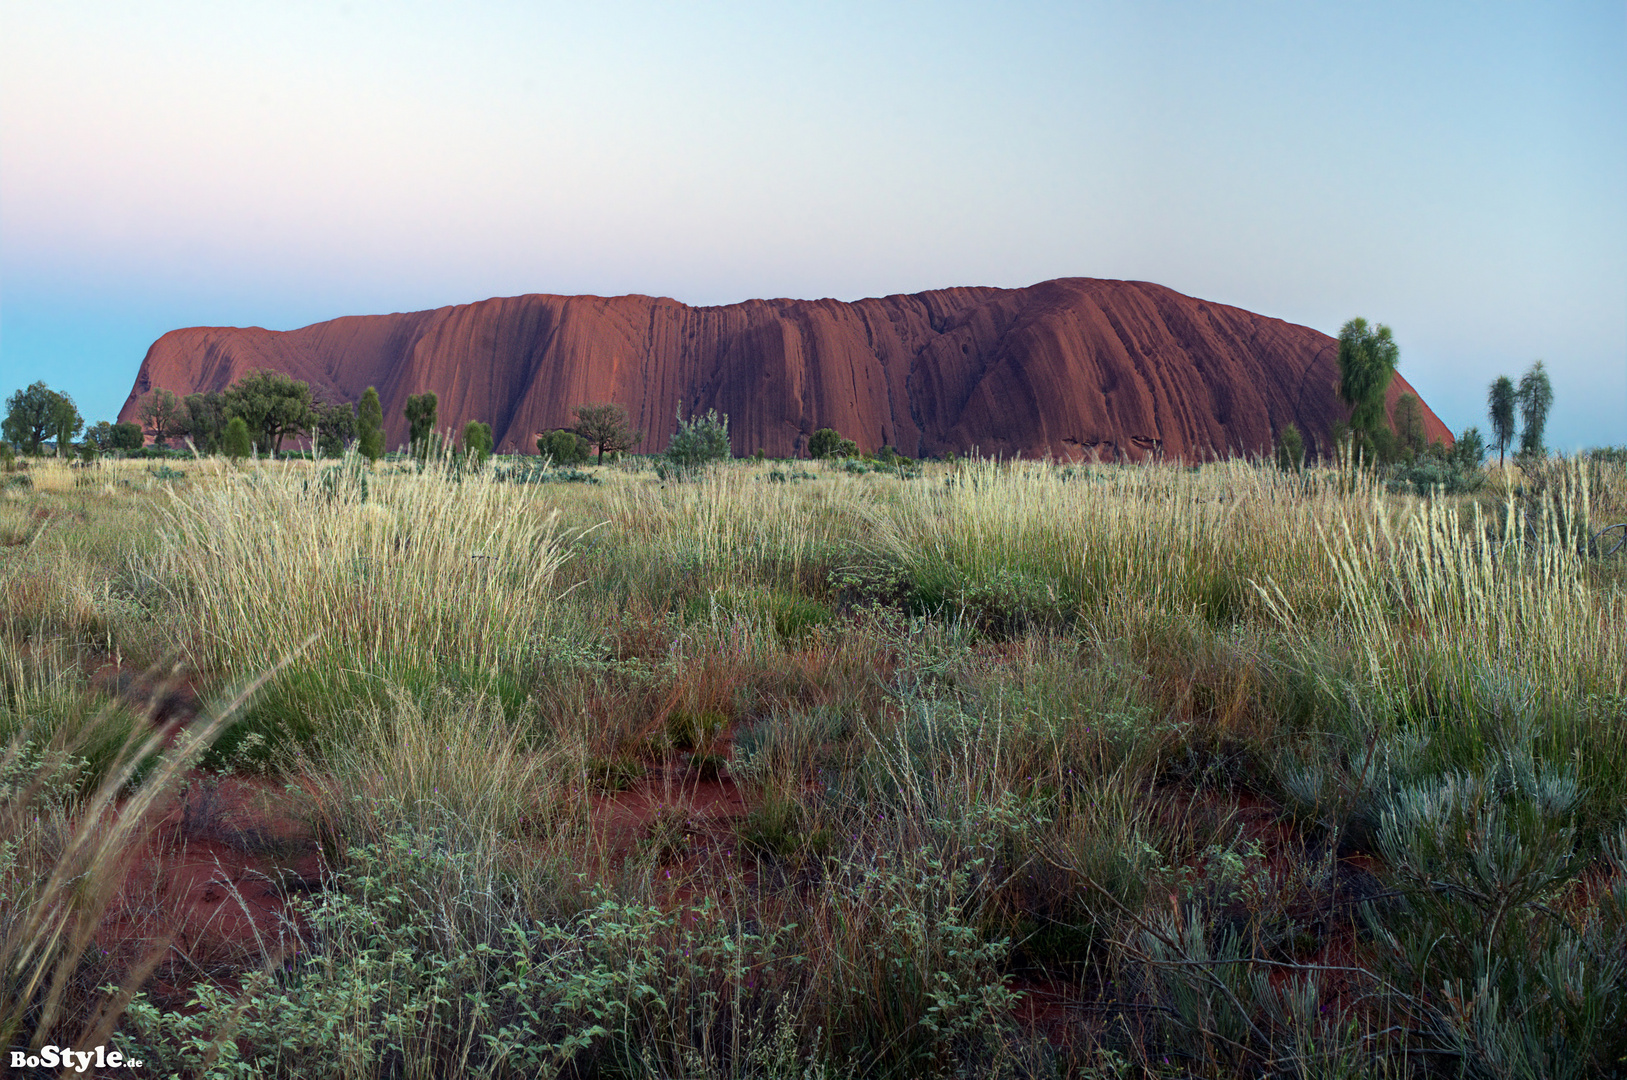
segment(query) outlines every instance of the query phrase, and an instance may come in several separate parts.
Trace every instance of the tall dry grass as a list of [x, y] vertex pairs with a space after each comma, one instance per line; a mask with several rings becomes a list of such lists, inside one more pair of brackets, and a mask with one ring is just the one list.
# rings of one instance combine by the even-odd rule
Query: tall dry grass
[[105, 918], [120, 897], [135, 856], [195, 764], [264, 679], [251, 682], [231, 703], [177, 732], [164, 732], [146, 717], [133, 724], [114, 705], [65, 721], [35, 687], [72, 678], [61, 673], [42, 678], [41, 664], [20, 658], [15, 643], [0, 637], [0, 671], [4, 671], [6, 746], [0, 754], [0, 1040], [8, 1047], [106, 1043], [128, 1002], [167, 952], [168, 942], [147, 943], [120, 970], [90, 955]]
[[[446, 461], [427, 469], [205, 464], [145, 497], [163, 503], [162, 551], [139, 558], [147, 602], [199, 666], [238, 678], [303, 633], [321, 633], [299, 675], [331, 672], [320, 707], [333, 718], [290, 758], [339, 871], [316, 913], [323, 943], [304, 968], [262, 975], [242, 1001], [216, 993], [186, 1015], [136, 1005], [143, 1045], [180, 1072], [205, 1070], [189, 1046], [247, 1055], [230, 1067], [330, 1075], [518, 1075], [572, 1068], [607, 1075], [1156, 1075], [1163, 1066], [1209, 1075], [1411, 1075], [1419, 1062], [1462, 1061], [1488, 1075], [1556, 1075], [1556, 1044], [1584, 1063], [1608, 1062], [1623, 981], [1608, 961], [1626, 926], [1623, 579], [1580, 541], [1617, 484], [1565, 463], [1473, 498], [1391, 496], [1374, 476], [1326, 469], [1292, 475], [1249, 463], [1115, 467], [979, 462], [927, 467], [917, 479], [815, 466], [813, 480], [771, 482], [766, 468], [737, 464], [683, 484], [617, 471], [602, 484], [509, 484]], [[674, 800], [685, 768], [672, 718], [729, 725], [733, 774], [752, 806], [730, 842], [693, 852], [682, 829], [615, 851], [596, 823], [599, 771], [663, 777]], [[1019, 989], [1067, 987], [1072, 1040], [1061, 1050], [1014, 1023]], [[75, 593], [93, 613], [111, 597], [88, 569]], [[349, 1057], [323, 1056], [336, 1001]]]
[[216, 481], [176, 492], [151, 575], [171, 591], [188, 624], [178, 628], [192, 661], [203, 670], [251, 670], [269, 666], [294, 643], [316, 634], [310, 661], [392, 662], [432, 668], [451, 663], [487, 670], [522, 653], [546, 628], [554, 575], [564, 557], [554, 509], [480, 471], [454, 477], [444, 462], [426, 475], [368, 472], [354, 461], [313, 471], [258, 467], [222, 471]]

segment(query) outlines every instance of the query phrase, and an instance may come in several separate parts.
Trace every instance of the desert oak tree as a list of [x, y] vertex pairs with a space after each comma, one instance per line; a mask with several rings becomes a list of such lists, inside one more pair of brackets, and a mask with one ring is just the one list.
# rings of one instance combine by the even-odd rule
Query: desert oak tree
[[364, 393], [357, 410], [356, 425], [358, 452], [372, 462], [377, 462], [384, 452], [383, 412], [376, 388], [370, 386]]
[[1547, 417], [1553, 403], [1553, 390], [1543, 362], [1539, 358], [1521, 378], [1516, 395], [1521, 419], [1520, 441], [1522, 454], [1541, 456], [1545, 451], [1544, 434]]
[[278, 371], [262, 369], [251, 372], [227, 389], [224, 395], [227, 415], [243, 418], [255, 442], [264, 451], [279, 452], [284, 438], [301, 436], [311, 431], [315, 417], [310, 386]]
[[434, 432], [437, 420], [438, 400], [435, 392], [427, 392], [417, 395], [410, 395], [406, 401], [404, 414], [409, 426], [409, 443], [415, 453], [424, 454], [428, 452], [430, 438]]
[[138, 415], [147, 433], [151, 434], [155, 446], [164, 446], [170, 438], [183, 434], [188, 430], [188, 413], [184, 401], [171, 391], [163, 388], [155, 388], [143, 397], [138, 407]]
[[1352, 431], [1374, 438], [1380, 430], [1387, 427], [1384, 406], [1385, 393], [1398, 364], [1399, 351], [1389, 327], [1382, 324], [1370, 327], [1364, 318], [1350, 319], [1341, 329], [1339, 336], [1338, 362], [1340, 371], [1339, 397], [1351, 408], [1349, 424]]
[[1515, 432], [1516, 391], [1513, 382], [1506, 376], [1499, 376], [1490, 386], [1488, 397], [1488, 411], [1493, 443], [1497, 446], [1500, 466], [1503, 462], [1505, 449], [1513, 440]]
[[616, 453], [629, 449], [642, 440], [642, 433], [631, 431], [626, 411], [621, 405], [605, 403], [590, 403], [577, 406], [573, 410], [579, 422], [573, 430], [597, 448], [600, 464], [606, 452]]

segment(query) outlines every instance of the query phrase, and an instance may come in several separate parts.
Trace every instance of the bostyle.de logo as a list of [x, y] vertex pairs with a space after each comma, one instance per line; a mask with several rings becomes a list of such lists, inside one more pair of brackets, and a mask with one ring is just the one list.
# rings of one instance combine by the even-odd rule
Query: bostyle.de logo
[[142, 1060], [126, 1058], [117, 1050], [107, 1051], [105, 1046], [98, 1046], [90, 1050], [76, 1051], [69, 1047], [48, 1045], [41, 1048], [39, 1054], [28, 1054], [24, 1051], [12, 1050], [10, 1054], [10, 1064], [12, 1069], [67, 1068], [83, 1074], [93, 1063], [98, 1069], [117, 1068], [136, 1068], [142, 1065]]

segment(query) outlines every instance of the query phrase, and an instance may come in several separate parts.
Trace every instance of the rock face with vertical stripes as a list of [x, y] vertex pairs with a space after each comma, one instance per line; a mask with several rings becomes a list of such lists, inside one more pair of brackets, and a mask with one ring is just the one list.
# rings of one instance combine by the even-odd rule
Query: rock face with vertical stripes
[[[889, 444], [910, 457], [968, 453], [1138, 460], [1150, 455], [1198, 459], [1268, 452], [1281, 428], [1296, 423], [1311, 449], [1328, 447], [1331, 427], [1348, 414], [1337, 398], [1337, 340], [1312, 329], [1187, 296], [1152, 283], [1069, 277], [1018, 289], [963, 287], [861, 300], [757, 300], [700, 308], [665, 298], [525, 295], [410, 313], [346, 317], [283, 332], [254, 328], [188, 328], [168, 332], [150, 347], [119, 418], [134, 419], [139, 397], [158, 386], [183, 394], [224, 388], [253, 369], [269, 367], [309, 383], [324, 400], [356, 401], [369, 385], [380, 391], [390, 447], [406, 440], [405, 398], [428, 390], [438, 394], [440, 427], [458, 430], [471, 419], [491, 424], [498, 452], [534, 452], [537, 433], [573, 424], [572, 406], [589, 402], [620, 403], [645, 436], [640, 451], [660, 451], [676, 428], [676, 411], [727, 413], [735, 453], [800, 456], [818, 428], [833, 427], [868, 451]], [[1423, 405], [1427, 437], [1450, 443], [1449, 430]], [[1389, 407], [1412, 388], [1398, 375], [1387, 393]]]

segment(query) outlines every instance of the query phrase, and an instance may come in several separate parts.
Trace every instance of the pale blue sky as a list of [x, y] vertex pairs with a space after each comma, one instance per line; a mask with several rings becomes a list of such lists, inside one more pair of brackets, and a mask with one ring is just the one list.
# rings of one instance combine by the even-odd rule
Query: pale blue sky
[[1066, 275], [1141, 279], [1333, 332], [1354, 314], [1391, 324], [1402, 347], [1402, 371], [1454, 430], [1483, 421], [1486, 384], [1544, 357], [1557, 391], [1549, 444], [1563, 448], [1627, 441], [1627, 11], [1621, 3], [685, 3], [97, 3], [0, 0], [0, 396], [38, 377], [73, 394], [89, 420], [110, 417], [125, 398], [145, 348], [166, 329], [195, 324], [294, 326], [339, 315], [423, 308], [523, 292], [660, 294], [703, 305], [766, 296], [854, 298], [964, 284], [1019, 286]]

